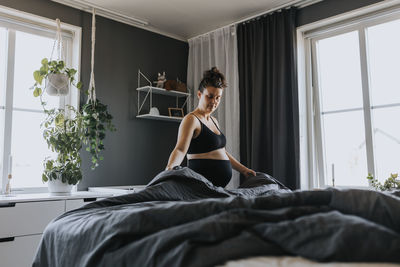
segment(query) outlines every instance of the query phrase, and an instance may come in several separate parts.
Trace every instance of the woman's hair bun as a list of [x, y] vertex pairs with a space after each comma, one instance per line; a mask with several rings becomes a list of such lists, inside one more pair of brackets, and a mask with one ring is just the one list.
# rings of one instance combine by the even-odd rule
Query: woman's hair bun
[[204, 72], [202, 81], [200, 82], [199, 89], [202, 93], [204, 89], [205, 88], [209, 86], [210, 86], [218, 88], [226, 88], [227, 86], [225, 78], [223, 74], [219, 72], [219, 70], [215, 66], [211, 68], [211, 69]]
[[217, 66], [216, 68], [215, 66], [211, 68], [211, 71], [216, 73], [220, 73], [218, 69], [217, 70]]

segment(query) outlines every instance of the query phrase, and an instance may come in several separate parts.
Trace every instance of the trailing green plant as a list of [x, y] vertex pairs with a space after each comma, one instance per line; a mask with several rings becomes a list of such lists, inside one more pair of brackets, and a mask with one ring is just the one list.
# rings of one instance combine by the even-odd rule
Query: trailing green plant
[[87, 145], [86, 149], [91, 155], [92, 169], [97, 168], [99, 160], [103, 160], [103, 156], [100, 155], [100, 151], [104, 150], [104, 145], [103, 141], [107, 130], [112, 131], [116, 130], [112, 122], [112, 115], [107, 112], [107, 106], [103, 104], [97, 99], [95, 101], [90, 98], [87, 104], [83, 105], [82, 109], [83, 113], [83, 119], [85, 131], [85, 144]]
[[82, 139], [84, 138], [83, 117], [74, 107], [66, 105], [66, 110], [60, 109], [55, 109], [45, 110], [46, 118], [42, 123], [40, 127], [44, 128], [43, 135], [50, 150], [57, 153], [56, 159], [52, 159], [46, 158], [44, 162], [44, 171], [42, 175], [42, 179], [45, 183], [49, 180], [60, 179], [65, 183], [72, 184], [74, 185], [82, 179], [80, 150], [82, 147]]
[[387, 190], [400, 189], [400, 180], [397, 180], [398, 176], [398, 173], [390, 174], [390, 177], [385, 180], [383, 184], [373, 177], [373, 175], [369, 173], [367, 177], [367, 178], [370, 182], [372, 187], [373, 187], [377, 190], [385, 191]]
[[53, 60], [49, 61], [46, 57], [41, 62], [41, 66], [39, 70], [34, 71], [33, 75], [35, 82], [33, 86], [33, 95], [36, 97], [41, 96], [45, 89], [45, 85], [43, 84], [43, 80], [47, 78], [49, 74], [55, 74], [60, 73], [68, 75], [69, 82], [79, 89], [81, 89], [82, 85], [80, 81], [75, 84], [75, 75], [77, 71], [72, 68], [67, 68], [63, 60]]

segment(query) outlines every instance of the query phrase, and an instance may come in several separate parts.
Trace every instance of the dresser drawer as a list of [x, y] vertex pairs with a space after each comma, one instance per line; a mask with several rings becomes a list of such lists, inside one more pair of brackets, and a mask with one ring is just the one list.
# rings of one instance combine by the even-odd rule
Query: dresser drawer
[[78, 199], [66, 200], [66, 211], [71, 211], [69, 210], [77, 209], [85, 205], [100, 199], [102, 198], [85, 198], [83, 199]]
[[38, 246], [42, 235], [32, 235], [28, 236], [16, 237], [9, 241], [0, 239], [0, 256], [1, 266], [18, 267], [26, 267], [31, 266]]
[[41, 234], [50, 221], [63, 213], [65, 208], [65, 200], [59, 201], [30, 202], [22, 203], [13, 203], [7, 206], [3, 205], [0, 206], [0, 238], [13, 237], [24, 235]]

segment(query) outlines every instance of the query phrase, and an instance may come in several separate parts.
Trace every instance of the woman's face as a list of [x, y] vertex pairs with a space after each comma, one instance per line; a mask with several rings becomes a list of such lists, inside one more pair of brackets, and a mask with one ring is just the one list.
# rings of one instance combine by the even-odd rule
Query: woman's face
[[203, 93], [200, 92], [202, 91], [198, 91], [199, 104], [199, 108], [200, 107], [210, 113], [216, 110], [220, 102], [222, 96], [223, 90], [223, 89], [209, 86], [211, 87], [206, 87], [203, 91]]

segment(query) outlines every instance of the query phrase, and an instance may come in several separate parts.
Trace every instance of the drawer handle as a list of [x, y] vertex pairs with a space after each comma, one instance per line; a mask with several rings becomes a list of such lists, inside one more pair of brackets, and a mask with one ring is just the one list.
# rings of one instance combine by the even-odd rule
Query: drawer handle
[[0, 208], [13, 207], [15, 207], [15, 202], [13, 203], [0, 203]]
[[0, 243], [3, 242], [9, 242], [14, 241], [15, 237], [8, 237], [6, 238], [0, 238]]
[[97, 198], [84, 198], [84, 202], [92, 202], [97, 200]]

